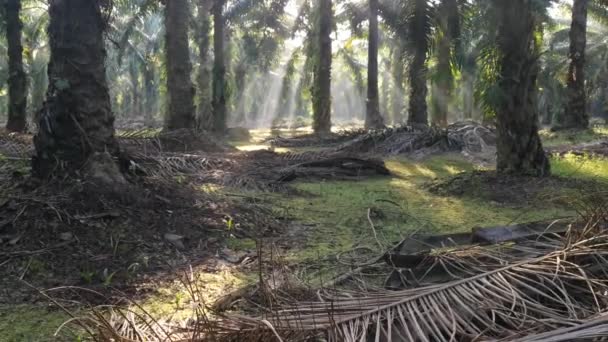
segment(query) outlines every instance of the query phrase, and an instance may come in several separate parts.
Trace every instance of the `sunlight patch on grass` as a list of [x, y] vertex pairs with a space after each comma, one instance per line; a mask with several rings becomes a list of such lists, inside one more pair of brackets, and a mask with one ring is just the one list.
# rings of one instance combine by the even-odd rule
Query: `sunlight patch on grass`
[[512, 208], [496, 203], [468, 198], [459, 198], [439, 196], [430, 193], [423, 188], [423, 184], [438, 177], [443, 178], [462, 172], [474, 170], [472, 166], [465, 160], [456, 156], [439, 156], [420, 162], [414, 162], [401, 159], [390, 159], [386, 164], [396, 177], [378, 177], [355, 182], [337, 181], [339, 182], [301, 183], [296, 185], [297, 189], [309, 193], [311, 197], [300, 197], [281, 195], [269, 195], [273, 205], [277, 207], [281, 214], [301, 222], [316, 224], [305, 242], [293, 248], [287, 258], [293, 261], [314, 260], [351, 249], [356, 246], [365, 246], [377, 249], [375, 238], [368, 219], [368, 209], [379, 240], [388, 247], [415, 231], [430, 233], [442, 233], [468, 231], [474, 227], [497, 225], [553, 218], [559, 216], [563, 216], [563, 210], [549, 205], [522, 211], [521, 208]]
[[586, 143], [603, 139], [608, 138], [608, 126], [604, 125], [596, 125], [585, 131], [567, 130], [553, 132], [549, 129], [544, 129], [539, 132], [545, 147], [550, 147], [555, 146]]
[[[160, 284], [156, 290], [154, 295], [144, 300], [140, 304], [145, 311], [154, 317], [171, 317], [177, 320], [182, 320], [193, 316], [192, 296], [188, 291], [183, 281], [176, 280], [171, 283]], [[254, 275], [246, 275], [226, 266], [223, 266], [216, 270], [209, 272], [202, 270], [195, 270], [193, 272], [196, 284], [200, 290], [201, 298], [197, 298], [205, 305], [211, 305], [218, 299], [230, 292], [246, 285], [254, 281]]]
[[584, 155], [567, 154], [563, 156], [553, 156], [551, 164], [553, 174], [558, 176], [576, 178], [588, 180], [595, 180], [603, 182], [608, 182], [608, 158], [592, 157]]

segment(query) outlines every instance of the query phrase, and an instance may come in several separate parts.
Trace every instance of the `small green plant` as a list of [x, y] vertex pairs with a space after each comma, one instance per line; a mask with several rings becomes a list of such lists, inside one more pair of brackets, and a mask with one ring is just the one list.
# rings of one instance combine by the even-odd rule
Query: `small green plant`
[[87, 284], [92, 284], [95, 276], [95, 272], [89, 271], [81, 271], [80, 273], [80, 277], [83, 282]]
[[102, 282], [103, 286], [107, 287], [111, 286], [113, 279], [113, 278], [117, 272], [117, 271], [110, 273], [109, 272], [107, 268], [103, 270], [103, 280]]

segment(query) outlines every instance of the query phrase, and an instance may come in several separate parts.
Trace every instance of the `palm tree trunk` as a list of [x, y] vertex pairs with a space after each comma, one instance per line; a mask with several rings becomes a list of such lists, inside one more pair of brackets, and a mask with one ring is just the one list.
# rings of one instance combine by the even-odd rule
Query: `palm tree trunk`
[[132, 105], [128, 114], [129, 117], [138, 117], [141, 113], [141, 103], [140, 92], [139, 75], [139, 71], [137, 67], [134, 63], [130, 63], [129, 70], [129, 75], [131, 83], [131, 93], [132, 93], [131, 97]]
[[224, 39], [225, 41], [225, 20], [223, 14], [225, 0], [217, 0], [213, 6], [214, 24], [214, 56], [213, 79], [213, 98], [212, 102], [213, 114], [213, 131], [222, 134], [227, 130], [227, 116], [226, 77], [225, 52]]
[[587, 16], [589, 0], [574, 0], [572, 10], [572, 20], [570, 34], [570, 62], [567, 85], [568, 89], [568, 99], [562, 123], [560, 124], [560, 128], [569, 128], [586, 129], [589, 124], [589, 117], [586, 109], [585, 72], [584, 74], [586, 42]]
[[368, 51], [368, 73], [367, 96], [367, 107], [365, 123], [365, 129], [378, 129], [384, 127], [384, 121], [380, 113], [379, 102], [378, 77], [378, 8], [378, 0], [369, 0], [369, 31], [368, 40], [369, 44]]
[[209, 131], [213, 131], [213, 110], [211, 104], [212, 100], [211, 77], [211, 71], [209, 63], [210, 35], [212, 26], [210, 12], [213, 5], [211, 0], [198, 0], [197, 6], [198, 10], [198, 19], [197, 17], [198, 27], [197, 37], [199, 60], [199, 68], [197, 77], [198, 95], [198, 126], [202, 129]]
[[428, 7], [427, 0], [415, 0], [415, 6], [409, 34], [412, 40], [413, 58], [409, 67], [410, 92], [408, 124], [423, 125], [428, 125], [428, 118], [426, 98], [428, 93], [427, 84], [427, 77], [428, 71], [426, 63], [427, 59], [429, 26], [428, 19]]
[[462, 74], [462, 86], [463, 108], [463, 117], [465, 120], [469, 120], [473, 119], [474, 105], [474, 76], [465, 70]]
[[503, 99], [497, 107], [497, 128], [498, 132], [497, 147], [497, 171], [505, 173], [526, 174], [540, 176], [547, 176], [550, 172], [550, 167], [548, 159], [544, 152], [538, 132], [538, 108], [536, 102], [536, 80], [538, 72], [538, 65], [537, 58], [532, 51], [535, 24], [531, 0], [494, 0], [501, 17], [498, 35], [498, 47], [502, 55], [500, 63], [499, 88]]
[[155, 66], [154, 66], [150, 56], [146, 56], [146, 65], [143, 66], [143, 77], [145, 97], [144, 104], [144, 122], [147, 127], [152, 127], [154, 124], [154, 118], [157, 113], [158, 90], [155, 84]]
[[43, 63], [39, 61], [41, 58], [39, 53], [35, 59], [31, 53], [28, 62], [30, 66], [41, 65], [37, 70], [30, 70], [30, 76], [32, 81], [31, 86], [31, 102], [30, 106], [32, 114], [32, 122], [37, 125], [40, 117], [39, 115], [44, 103], [45, 94], [48, 86], [48, 77], [47, 62]]
[[404, 76], [404, 69], [405, 71], [403, 56], [405, 52], [404, 49], [404, 45], [401, 41], [393, 51], [392, 74], [394, 85], [392, 95], [392, 103], [393, 121], [401, 123], [405, 121], [405, 109], [404, 103], [405, 99]]
[[449, 106], [449, 101], [451, 100], [453, 87], [453, 77], [451, 65], [453, 39], [460, 33], [454, 31], [459, 29], [459, 23], [458, 6], [455, 0], [443, 0], [440, 5], [439, 13], [440, 37], [438, 45], [437, 58], [437, 72], [436, 83], [434, 89], [434, 99], [436, 112], [433, 118], [433, 124], [442, 127], [446, 127], [448, 122]]
[[331, 38], [333, 15], [332, 0], [319, 0], [318, 13], [318, 23], [317, 27], [318, 33], [317, 38], [318, 48], [317, 53], [318, 53], [314, 75], [314, 82], [312, 94], [313, 98], [313, 129], [315, 134], [324, 135], [331, 133], [331, 76], [332, 54], [332, 42]]
[[8, 89], [9, 96], [7, 130], [11, 132], [22, 132], [26, 130], [27, 126], [26, 114], [27, 94], [27, 87], [26, 76], [23, 65], [23, 49], [21, 41], [22, 33], [22, 23], [20, 19], [21, 4], [21, 0], [4, 0], [6, 23], [6, 33], [8, 49], [8, 62], [9, 66]]
[[166, 119], [166, 130], [187, 129], [195, 129], [195, 122], [194, 95], [195, 91], [190, 77], [192, 70], [190, 55], [188, 36], [188, 25], [189, 11], [188, 0], [172, 0], [166, 2], [165, 13], [166, 43], [167, 84], [168, 96], [168, 111]]
[[[49, 66], [49, 88], [44, 108], [41, 115], [38, 132], [34, 139], [36, 154], [33, 159], [33, 170], [36, 175], [45, 178], [55, 175], [63, 176], [81, 169], [93, 156], [110, 154], [114, 156], [118, 155], [118, 145], [114, 136], [114, 121], [106, 78], [105, 63], [106, 52], [103, 31], [106, 26], [103, 18], [99, 1], [65, 0], [50, 0], [49, 5], [50, 24], [48, 31], [51, 54]], [[101, 172], [110, 173], [107, 167]], [[114, 182], [118, 178], [110, 178]]]
[[[383, 72], [381, 92], [380, 103], [380, 109], [381, 113], [385, 113], [385, 115], [389, 116], [389, 106], [390, 84], [390, 73], [386, 70], [390, 70], [391, 66], [390, 63], [386, 62], [385, 65], [385, 71]], [[388, 118], [389, 123], [394, 123], [394, 118]]]

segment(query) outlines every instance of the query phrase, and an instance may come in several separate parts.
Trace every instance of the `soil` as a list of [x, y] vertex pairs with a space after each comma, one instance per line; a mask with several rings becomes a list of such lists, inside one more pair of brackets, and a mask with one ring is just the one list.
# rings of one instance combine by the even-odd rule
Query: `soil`
[[206, 264], [219, 257], [218, 251], [225, 250], [223, 240], [230, 235], [245, 237], [263, 236], [279, 227], [264, 208], [234, 202], [197, 191], [188, 186], [169, 181], [133, 180], [119, 193], [109, 192], [82, 181], [58, 182], [45, 185], [18, 173], [10, 176], [9, 181], [0, 192], [0, 304], [13, 304], [39, 297], [23, 286], [22, 279], [38, 288], [50, 288], [56, 286], [82, 286], [102, 291], [117, 287], [128, 292], [135, 289], [142, 280], [177, 273], [175, 269], [188, 265]]

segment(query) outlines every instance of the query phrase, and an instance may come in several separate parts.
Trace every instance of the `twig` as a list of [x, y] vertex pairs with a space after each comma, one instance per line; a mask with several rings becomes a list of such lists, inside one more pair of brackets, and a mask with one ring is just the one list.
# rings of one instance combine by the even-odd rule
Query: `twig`
[[374, 238], [376, 241], [381, 250], [382, 250], [385, 248], [383, 244], [379, 241], [376, 230], [375, 226], [372, 219], [371, 218], [371, 208], [368, 208], [367, 213], [367, 218], [373, 233]]
[[29, 256], [37, 255], [47, 253], [51, 251], [65, 246], [69, 244], [75, 240], [71, 240], [69, 241], [63, 242], [54, 246], [52, 246], [48, 248], [31, 251], [24, 251], [4, 252], [0, 253], [0, 256], [16, 257]]

